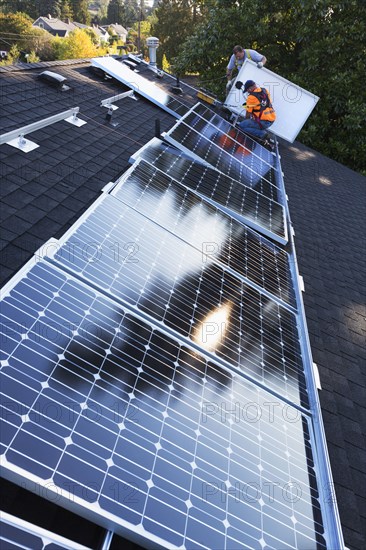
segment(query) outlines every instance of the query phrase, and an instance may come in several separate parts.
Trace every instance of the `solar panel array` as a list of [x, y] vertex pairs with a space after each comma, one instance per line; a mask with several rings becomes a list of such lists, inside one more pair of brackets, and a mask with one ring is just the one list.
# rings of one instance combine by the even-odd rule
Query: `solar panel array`
[[212, 168], [187, 157], [180, 151], [154, 138], [148, 145], [143, 147], [132, 157], [132, 161], [142, 158], [179, 183], [209, 200], [217, 206], [248, 225], [282, 244], [286, 244], [288, 239], [284, 207], [280, 204], [246, 185], [241, 184], [235, 180]]
[[144, 160], [140, 160], [123, 180], [110, 193], [162, 227], [174, 233], [181, 239], [197, 248], [207, 261], [214, 258], [233, 270], [238, 274], [296, 308], [288, 254], [280, 248], [214, 206], [195, 193]]
[[[211, 242], [225, 244], [225, 220], [220, 220], [215, 229], [210, 218], [201, 211], [196, 235], [191, 235], [199, 244], [195, 247], [166, 230], [138, 212], [108, 196], [90, 214], [61, 246], [55, 255], [55, 260], [107, 292], [115, 298], [127, 303], [160, 322], [167, 328], [194, 342], [200, 341], [201, 331], [206, 330], [211, 315], [223, 316], [222, 321], [225, 325], [225, 339], [215, 350], [216, 356], [233, 365], [298, 403], [305, 389], [302, 378], [303, 368], [298, 342], [295, 315], [273, 299], [245, 283], [234, 273], [228, 270], [210, 254]], [[268, 275], [268, 284], [275, 294], [282, 291], [279, 281], [273, 278], [273, 269], [264, 267], [263, 275]], [[208, 238], [214, 236], [202, 250], [201, 241], [205, 223]], [[184, 233], [191, 222], [190, 218], [181, 224], [178, 231]], [[163, 217], [158, 205], [155, 210]], [[263, 257], [258, 260], [265, 266]], [[245, 242], [239, 239], [244, 247]]]
[[140, 95], [148, 99], [169, 113], [175, 116], [182, 116], [190, 110], [180, 101], [167, 93], [156, 85], [138, 74], [137, 72], [133, 71], [124, 64], [111, 57], [98, 57], [91, 60], [93, 66], [101, 69], [114, 78], [126, 85]]
[[278, 201], [282, 200], [277, 169], [275, 165], [275, 155], [224, 120], [221, 126], [217, 124], [217, 115], [213, 113], [209, 120], [208, 109], [203, 113], [193, 108], [185, 115], [164, 135], [164, 139], [178, 148], [213, 167], [226, 175], [243, 184], [253, 188], [273, 200]]
[[[208, 187], [219, 172], [163, 150], [152, 164], [141, 158], [111, 191], [103, 194], [61, 240], [48, 245], [49, 256], [29, 263], [4, 289], [2, 304], [2, 350], [1, 361], [2, 419], [0, 451], [4, 472], [30, 490], [34, 484], [48, 487], [48, 495], [62, 496], [64, 505], [143, 545], [188, 549], [324, 549], [335, 540], [324, 499], [324, 467], [315, 423], [319, 421], [307, 370], [306, 349], [302, 344], [291, 255], [211, 203], [193, 182], [197, 173]], [[267, 152], [251, 150], [261, 168], [266, 164]], [[199, 126], [207, 113], [200, 107], [194, 115]], [[214, 118], [207, 124], [216, 130], [221, 123]], [[262, 204], [279, 204], [268, 195]], [[273, 220], [267, 208], [263, 219]], [[278, 169], [268, 163], [270, 174]], [[171, 160], [165, 175], [161, 170]]]
[[[2, 446], [7, 462], [85, 501], [91, 509], [110, 514], [177, 547], [184, 545], [188, 548], [238, 547], [259, 548], [262, 540], [272, 548], [293, 548], [296, 540], [299, 548], [322, 548], [322, 526], [313, 520], [313, 491], [308, 484], [316, 481], [308, 468], [308, 455], [311, 451], [305, 420], [296, 409], [280, 401], [272, 402], [269, 394], [234, 373], [222, 368], [195, 350], [101, 294], [47, 262], [38, 262], [3, 302], [3, 316], [12, 319], [16, 310], [18, 323], [9, 327], [6, 345], [7, 361], [3, 365], [2, 391], [6, 397]], [[275, 498], [271, 493], [276, 489], [280, 492]]]

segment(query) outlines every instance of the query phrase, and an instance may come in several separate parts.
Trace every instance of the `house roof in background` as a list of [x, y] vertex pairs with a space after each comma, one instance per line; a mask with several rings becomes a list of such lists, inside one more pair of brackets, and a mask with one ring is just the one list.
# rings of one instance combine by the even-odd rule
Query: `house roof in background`
[[101, 27], [107, 30], [109, 28], [110, 28], [114, 29], [117, 34], [122, 35], [127, 34], [128, 32], [126, 28], [125, 28], [121, 25], [117, 23], [109, 23], [111, 24], [104, 25]]
[[[365, 256], [359, 236], [365, 222], [365, 178], [297, 142], [291, 145], [280, 142], [280, 148], [291, 217], [296, 232], [295, 239], [300, 270], [305, 282], [304, 300], [314, 361], [318, 364], [322, 386], [320, 397], [332, 470], [346, 545], [352, 550], [364, 550], [366, 515], [365, 509], [366, 463], [365, 437], [366, 415], [364, 336], [365, 332]], [[175, 122], [174, 118], [146, 100], [125, 98], [119, 102], [110, 122], [106, 120], [107, 109], [99, 106], [101, 100], [126, 90], [125, 86], [113, 80], [103, 81], [93, 73], [87, 60], [79, 60], [0, 68], [3, 92], [0, 133], [4, 133], [76, 106], [80, 107], [79, 117], [88, 123], [77, 129], [62, 121], [27, 136], [41, 146], [29, 155], [7, 145], [0, 145], [2, 207], [1, 211], [2, 283], [7, 280], [51, 237], [59, 238], [99, 195], [103, 187], [110, 181], [114, 181], [129, 167], [128, 158], [154, 135], [155, 119], [159, 119], [161, 131], [168, 130]], [[44, 68], [49, 68], [67, 78], [70, 91], [62, 92], [36, 79]], [[194, 98], [187, 90], [179, 99], [191, 104]], [[148, 78], [157, 78], [149, 71]]]
[[40, 26], [40, 22], [46, 30], [49, 29], [56, 32], [69, 32], [73, 30], [78, 27], [71, 22], [67, 23], [57, 18], [53, 18], [49, 16], [47, 17], [42, 16], [34, 21], [33, 26]]

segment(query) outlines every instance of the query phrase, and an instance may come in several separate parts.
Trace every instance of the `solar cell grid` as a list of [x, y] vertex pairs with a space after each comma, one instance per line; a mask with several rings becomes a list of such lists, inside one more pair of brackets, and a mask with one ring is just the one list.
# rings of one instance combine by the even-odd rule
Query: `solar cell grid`
[[[246, 284], [211, 258], [204, 257], [199, 249], [193, 247], [111, 196], [106, 196], [82, 223], [72, 229], [62, 242], [54, 257], [55, 261], [115, 298], [128, 304], [204, 349], [209, 350], [222, 360], [227, 362], [296, 403], [307, 398], [295, 316], [272, 299]], [[215, 241], [220, 242], [224, 240], [226, 232], [225, 222], [216, 226]], [[213, 237], [212, 227], [208, 227], [209, 235]], [[212, 329], [214, 336], [207, 334]]]
[[[192, 115], [195, 117], [194, 128], [186, 121], [186, 117], [180, 121], [164, 135], [164, 139], [181, 149], [192, 153], [224, 174], [254, 189], [273, 200], [279, 201], [279, 195], [274, 175], [274, 169], [267, 164], [260, 161], [256, 156], [240, 143], [231, 139], [228, 135], [219, 131], [196, 115]], [[259, 144], [255, 144], [256, 149], [262, 148]]]
[[[180, 185], [167, 174], [141, 159], [133, 168], [126, 179], [113, 189], [111, 194], [199, 249], [202, 253], [214, 258], [282, 300], [295, 306], [295, 301], [288, 254], [281, 249], [207, 203], [187, 188]], [[221, 240], [215, 240], [215, 235], [222, 237], [222, 229], [226, 230]]]
[[136, 156], [144, 159], [163, 172], [173, 178], [178, 182], [212, 201], [218, 206], [236, 215], [244, 218], [245, 223], [280, 242], [286, 245], [287, 237], [284, 221], [284, 211], [281, 205], [247, 186], [207, 166], [186, 158], [176, 150], [177, 154], [171, 152], [171, 148], [163, 144], [159, 145], [155, 142], [148, 147], [144, 147]]
[[[71, 504], [78, 496], [87, 508], [114, 522], [117, 530], [131, 529], [150, 539], [155, 536], [165, 545], [198, 549], [225, 548], [261, 548], [266, 544], [271, 548], [325, 548], [317, 490], [306, 418], [297, 410], [166, 334], [155, 325], [136, 318], [134, 314], [48, 263], [39, 262], [5, 298], [4, 337], [8, 345], [1, 366], [5, 433], [2, 450], [5, 469], [24, 468], [24, 476], [31, 475], [69, 493]], [[92, 349], [93, 358], [86, 356], [86, 349]], [[7, 313], [14, 312], [8, 325]]]
[[[238, 129], [230, 122], [226, 120], [206, 106], [201, 103], [198, 103], [193, 107], [192, 111], [223, 132], [230, 135], [233, 140], [237, 140], [250, 150], [255, 149], [256, 142], [249, 136], [245, 134]], [[263, 147], [256, 149], [255, 155], [258, 154], [263, 161], [272, 164], [272, 156], [270, 152]]]
[[277, 171], [273, 161], [273, 154], [269, 150], [262, 146], [257, 147], [258, 143], [249, 136], [243, 133], [232, 124], [202, 104], [197, 104], [184, 118], [185, 122], [195, 128], [202, 128], [204, 133], [208, 136], [212, 135], [215, 136], [213, 140], [223, 146], [225, 150], [241, 160], [241, 162], [247, 163], [249, 154], [251, 154], [253, 171], [254, 170], [262, 173], [265, 169], [264, 165], [274, 169], [274, 178]]

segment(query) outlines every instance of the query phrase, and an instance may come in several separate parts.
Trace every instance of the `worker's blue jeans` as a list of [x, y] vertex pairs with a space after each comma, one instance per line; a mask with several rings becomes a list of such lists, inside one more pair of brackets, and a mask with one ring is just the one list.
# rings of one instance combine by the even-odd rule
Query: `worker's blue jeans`
[[253, 119], [247, 118], [238, 124], [238, 126], [242, 131], [246, 133], [262, 139], [264, 138], [267, 132], [266, 131], [274, 122], [263, 120], [261, 122], [262, 130], [258, 123]]

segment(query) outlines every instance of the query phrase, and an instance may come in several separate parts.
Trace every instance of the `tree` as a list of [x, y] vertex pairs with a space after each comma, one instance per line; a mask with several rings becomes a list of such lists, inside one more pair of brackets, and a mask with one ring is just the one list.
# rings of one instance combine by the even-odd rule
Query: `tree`
[[20, 56], [20, 52], [16, 44], [15, 44], [10, 47], [10, 49], [8, 53], [7, 59], [0, 62], [0, 66], [9, 65], [18, 63]]
[[159, 38], [160, 42], [160, 46], [157, 53], [158, 63], [161, 64], [162, 56], [165, 55], [170, 64], [180, 51], [183, 43], [192, 33], [197, 23], [197, 12], [195, 8], [199, 3], [192, 0], [160, 0], [154, 12], [155, 22], [152, 26], [151, 31], [153, 35]]
[[124, 20], [123, 24], [126, 28], [131, 26], [142, 17], [142, 10], [140, 10], [140, 6], [139, 5], [138, 0], [125, 0], [126, 14], [125, 20]]
[[107, 19], [108, 23], [115, 23], [122, 24], [121, 22], [122, 18], [122, 14], [124, 10], [124, 4], [123, 0], [110, 0], [107, 11]]
[[364, 80], [366, 49], [366, 35], [365, 31], [366, 5], [363, 0], [336, 0], [332, 2], [324, 0], [313, 0], [304, 4], [300, 13], [295, 14], [299, 16], [298, 37], [301, 47], [299, 58], [299, 70], [293, 74], [293, 79], [299, 84], [320, 96], [320, 100], [309, 121], [300, 135], [300, 139], [314, 148], [349, 166], [366, 174], [366, 94], [365, 87], [360, 83]]
[[27, 57], [27, 62], [30, 63], [35, 63], [40, 61], [40, 59], [37, 55], [33, 49]]
[[239, 44], [246, 48], [255, 48], [269, 59], [272, 70], [277, 70], [281, 61], [283, 71], [288, 75], [291, 71], [292, 65], [296, 66], [294, 47], [295, 43], [295, 36], [292, 23], [292, 1], [288, 0], [220, 0], [212, 0], [204, 3], [199, 7], [202, 14], [201, 20], [192, 33], [181, 47], [175, 63], [176, 69], [181, 72], [198, 72], [209, 83], [211, 89], [224, 99], [226, 67], [234, 45]]
[[55, 37], [52, 44], [54, 53], [56, 59], [70, 59], [89, 58], [97, 56], [100, 53], [97, 48], [93, 43], [89, 35], [81, 29], [76, 29], [69, 34], [66, 38]]
[[34, 50], [39, 56], [50, 45], [52, 38], [50, 34], [43, 30], [32, 26], [32, 20], [26, 15], [21, 13], [9, 14], [0, 13], [0, 49], [8, 51], [15, 44], [20, 52], [28, 53]]
[[127, 41], [134, 44], [136, 50], [138, 50], [138, 38], [139, 31], [138, 27], [140, 26], [140, 50], [144, 56], [142, 57], [147, 57], [148, 49], [146, 44], [146, 40], [151, 34], [151, 24], [149, 16], [146, 20], [139, 22], [135, 23], [129, 31], [127, 37]]
[[57, 17], [58, 4], [58, 0], [36, 0], [30, 3], [33, 5], [33, 10], [27, 9], [27, 13], [33, 18], [36, 19], [41, 16], [45, 16], [50, 15], [53, 17]]
[[84, 24], [89, 25], [91, 18], [90, 14], [88, 10], [88, 0], [70, 0], [72, 12], [73, 12], [73, 17], [74, 21]]
[[69, 0], [59, 0], [57, 4], [56, 13], [56, 17], [61, 20], [65, 21], [69, 19], [73, 21], [74, 17], [71, 5]]
[[20, 13], [8, 13], [10, 14], [0, 13], [0, 49], [8, 51], [13, 44], [24, 41], [27, 34], [31, 33], [32, 28], [32, 20], [27, 15]]
[[108, 22], [107, 16], [109, 0], [100, 0], [99, 9], [97, 14], [95, 18], [94, 19], [94, 23], [100, 24], [100, 23], [104, 22]]
[[126, 28], [132, 26], [135, 22], [139, 20], [140, 16], [140, 8], [137, 0], [111, 0], [108, 6], [107, 17], [109, 23], [116, 23], [120, 24]]

